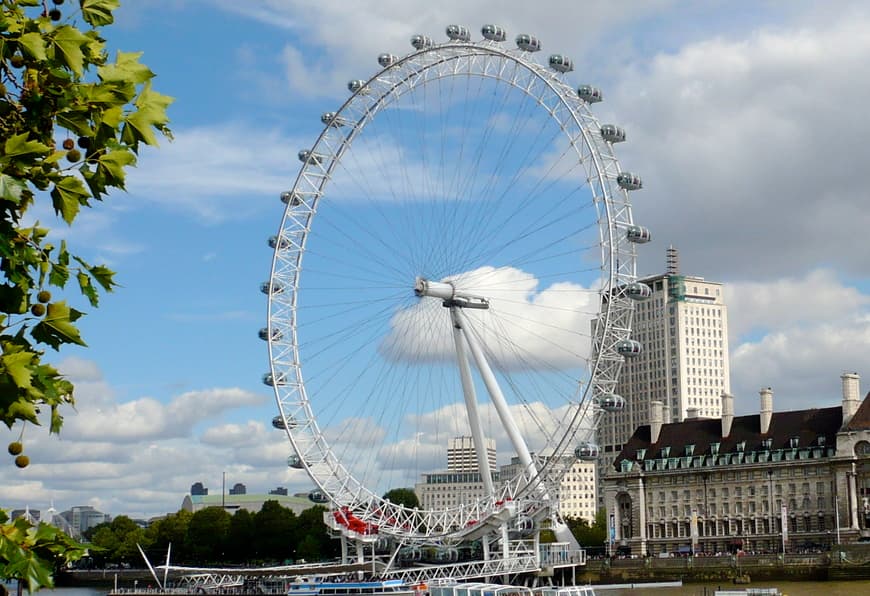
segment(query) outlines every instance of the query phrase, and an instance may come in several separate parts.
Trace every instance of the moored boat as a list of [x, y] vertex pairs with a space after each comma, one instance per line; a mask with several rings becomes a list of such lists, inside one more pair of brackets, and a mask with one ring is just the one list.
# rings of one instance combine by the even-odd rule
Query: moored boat
[[325, 581], [317, 579], [301, 579], [293, 582], [288, 587], [287, 596], [417, 596], [421, 593], [414, 586], [407, 584], [401, 580], [365, 581]]

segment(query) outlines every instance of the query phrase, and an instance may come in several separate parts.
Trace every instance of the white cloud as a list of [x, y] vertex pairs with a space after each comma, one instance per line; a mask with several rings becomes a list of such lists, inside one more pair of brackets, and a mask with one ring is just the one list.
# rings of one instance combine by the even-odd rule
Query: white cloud
[[141, 156], [138, 167], [129, 173], [127, 188], [131, 194], [160, 204], [166, 209], [183, 211], [213, 222], [248, 216], [272, 208], [277, 212], [280, 206], [278, 194], [291, 186], [299, 170], [298, 151], [312, 141], [296, 140], [276, 129], [265, 129], [258, 125], [235, 123], [212, 125], [174, 130], [175, 141], [163, 143], [159, 151], [148, 152]]
[[868, 158], [866, 139], [870, 133], [870, 121], [864, 115], [870, 80], [856, 75], [870, 59], [870, 18], [848, 15], [810, 27], [784, 27], [755, 30], [742, 37], [715, 37], [634, 63], [597, 111], [626, 125], [629, 141], [618, 148], [622, 166], [643, 174], [646, 188], [633, 196], [639, 221], [652, 228], [656, 242], [642, 252], [661, 263], [656, 247], [673, 243], [681, 249], [684, 271], [715, 277], [759, 278], [797, 274], [807, 269], [835, 265], [861, 275], [870, 257], [870, 249], [864, 239], [870, 220], [861, 176]]
[[729, 309], [732, 352], [731, 356], [732, 390], [736, 397], [736, 406], [739, 411], [754, 412], [758, 409], [757, 391], [763, 387], [773, 387], [779, 398], [774, 408], [784, 410], [836, 405], [840, 398], [838, 376], [843, 371], [862, 371], [870, 345], [870, 295], [843, 283], [831, 270], [815, 270], [800, 278], [783, 278], [760, 282], [736, 282], [728, 284], [726, 298]]
[[[490, 354], [496, 367], [509, 369], [564, 369], [581, 367], [588, 356], [592, 314], [597, 308], [597, 293], [564, 281], [541, 289], [538, 280], [528, 273], [511, 267], [495, 268], [488, 266], [437, 281], [452, 282], [459, 292], [488, 299], [491, 303], [488, 310], [463, 309], [463, 315], [469, 322], [470, 329]], [[396, 314], [391, 321], [391, 331], [379, 348], [382, 354], [392, 360], [451, 361], [456, 358], [451, 324], [440, 299], [427, 298]]]
[[729, 330], [733, 343], [745, 334], [756, 330], [773, 330], [786, 328], [797, 323], [801, 324], [848, 321], [857, 314], [870, 308], [870, 296], [861, 293], [857, 288], [844, 285], [833, 270], [818, 270], [809, 272], [801, 278], [789, 277], [764, 281], [740, 281], [728, 283], [725, 287], [725, 300], [729, 310]]

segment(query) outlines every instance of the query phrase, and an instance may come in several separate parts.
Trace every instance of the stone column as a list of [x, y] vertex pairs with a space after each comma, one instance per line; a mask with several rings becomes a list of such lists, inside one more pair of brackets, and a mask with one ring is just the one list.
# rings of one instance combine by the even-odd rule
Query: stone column
[[643, 476], [638, 477], [638, 492], [639, 516], [640, 529], [639, 533], [640, 541], [641, 556], [646, 556], [647, 552], [647, 533], [646, 514], [645, 491]]
[[856, 472], [855, 463], [853, 462], [851, 466], [851, 470], [848, 474], [848, 485], [850, 505], [850, 513], [851, 529], [855, 530], [859, 530], [858, 517], [858, 510]]

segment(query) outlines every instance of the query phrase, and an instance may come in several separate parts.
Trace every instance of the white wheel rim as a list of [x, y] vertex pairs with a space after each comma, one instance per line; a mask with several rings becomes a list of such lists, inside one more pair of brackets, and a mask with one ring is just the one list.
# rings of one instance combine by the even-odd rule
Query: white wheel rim
[[[318, 221], [322, 198], [328, 199], [331, 185], [352, 167], [341, 165], [365, 134], [386, 110], [430, 86], [465, 76], [515, 88], [541, 111], [536, 115], [556, 127], [582, 167], [588, 184], [586, 192], [596, 220], [599, 278], [602, 295], [614, 296], [609, 300], [596, 300], [603, 305], [596, 332], [599, 347], [588, 360], [589, 371], [579, 393], [565, 402], [566, 413], [558, 430], [547, 440], [546, 449], [557, 456], [570, 454], [577, 438], [589, 438], [596, 422], [589, 423], [593, 396], [613, 392], [623, 358], [616, 353], [614, 344], [630, 335], [632, 307], [629, 300], [618, 290], [636, 280], [635, 246], [626, 239], [625, 229], [633, 224], [628, 193], [615, 183], [620, 168], [610, 145], [600, 137], [600, 124], [588, 107], [562, 79], [530, 59], [532, 54], [505, 50], [493, 42], [468, 43], [452, 42], [418, 50], [390, 64], [366, 82], [366, 90], [352, 95], [335, 113], [344, 126], [326, 126], [310, 150], [313, 155], [302, 167], [291, 192], [296, 199], [285, 207], [273, 259], [270, 286], [284, 290], [268, 294], [269, 353], [278, 406], [291, 442], [312, 479], [334, 505], [351, 508], [362, 520], [378, 526], [381, 533], [403, 537], [445, 538], [490, 514], [505, 498], [522, 499], [528, 479], [516, 478], [497, 494], [462, 507], [413, 512], [382, 500], [378, 495], [387, 487], [371, 485], [346, 463], [347, 450], [339, 455], [326, 438], [320, 413], [309, 398], [313, 389], [303, 380], [303, 350], [312, 351], [299, 329], [309, 323], [300, 312], [300, 295], [306, 296], [302, 263]], [[544, 467], [549, 485], [558, 480], [560, 469]], [[585, 416], [587, 427], [581, 430], [576, 423]], [[316, 386], [319, 394], [324, 384]]]

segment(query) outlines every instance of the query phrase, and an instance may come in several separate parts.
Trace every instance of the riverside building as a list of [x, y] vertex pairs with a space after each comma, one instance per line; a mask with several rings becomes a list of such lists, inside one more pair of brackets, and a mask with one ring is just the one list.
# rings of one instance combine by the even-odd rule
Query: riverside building
[[732, 396], [721, 395], [721, 420], [690, 417], [681, 422], [665, 423], [665, 404], [657, 400], [650, 404], [651, 423], [638, 427], [615, 458], [614, 469], [605, 480], [605, 505], [609, 513], [614, 546], [629, 547], [633, 554], [745, 551], [777, 552], [819, 548], [835, 543], [849, 543], [870, 535], [870, 394], [861, 401], [857, 373], [842, 374], [842, 400], [840, 406], [774, 413], [772, 389], [761, 389], [759, 414], [734, 417]]

